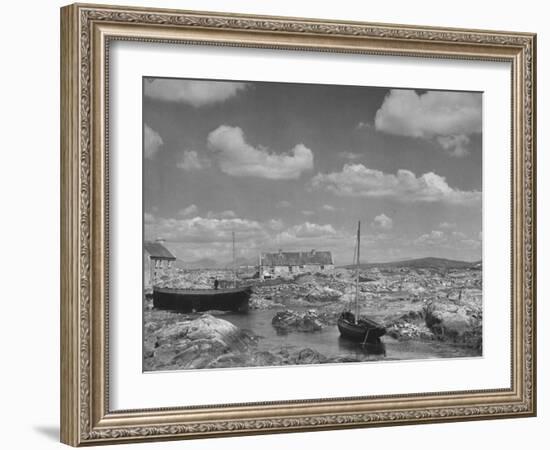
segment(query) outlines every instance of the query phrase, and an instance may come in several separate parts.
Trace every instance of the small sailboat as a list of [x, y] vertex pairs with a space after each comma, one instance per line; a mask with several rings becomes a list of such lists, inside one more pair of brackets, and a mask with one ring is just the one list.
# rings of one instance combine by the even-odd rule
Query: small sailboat
[[248, 312], [249, 300], [253, 290], [249, 286], [237, 287], [237, 281], [235, 251], [235, 235], [233, 231], [232, 235], [233, 243], [233, 260], [232, 264], [233, 282], [233, 287], [227, 288], [217, 288], [217, 279], [215, 282], [215, 288], [211, 289], [182, 289], [153, 287], [153, 304], [154, 308], [175, 310], [183, 312], [196, 312], [212, 310], [216, 310], [240, 312]]
[[358, 222], [357, 236], [355, 258], [356, 267], [355, 280], [355, 313], [348, 310], [343, 312], [338, 319], [337, 324], [339, 330], [342, 338], [363, 344], [380, 342], [380, 337], [386, 333], [385, 327], [371, 319], [365, 317], [361, 317], [359, 313], [359, 277], [360, 255], [360, 222]]

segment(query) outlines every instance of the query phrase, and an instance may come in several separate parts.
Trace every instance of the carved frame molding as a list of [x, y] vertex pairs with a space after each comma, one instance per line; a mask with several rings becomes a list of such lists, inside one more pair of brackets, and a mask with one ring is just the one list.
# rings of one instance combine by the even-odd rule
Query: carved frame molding
[[[134, 441], [318, 430], [340, 428], [529, 416], [536, 415], [536, 340], [535, 275], [536, 247], [535, 96], [536, 38], [535, 34], [317, 20], [75, 4], [61, 9], [61, 181], [62, 185], [61, 312], [61, 440], [73, 446]], [[107, 102], [109, 43], [113, 40], [129, 40], [264, 48], [413, 56], [417, 57], [509, 61], [512, 68], [512, 249], [512, 385], [510, 389], [315, 400], [132, 411], [110, 411], [108, 405], [108, 207], [108, 117]]]

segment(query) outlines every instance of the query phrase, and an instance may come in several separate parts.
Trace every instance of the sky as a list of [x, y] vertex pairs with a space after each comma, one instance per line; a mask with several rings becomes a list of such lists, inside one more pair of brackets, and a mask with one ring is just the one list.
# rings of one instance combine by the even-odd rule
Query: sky
[[352, 264], [357, 224], [361, 220], [361, 262], [381, 262], [429, 256], [472, 261], [481, 260], [482, 217], [481, 212], [482, 169], [482, 93], [354, 86], [153, 78], [143, 78], [143, 180], [144, 236], [146, 240], [165, 239], [166, 245], [180, 260], [190, 262], [205, 259], [226, 262], [232, 259], [231, 232], [235, 232], [238, 258], [255, 259], [260, 252], [279, 251], [330, 250], [337, 265]]

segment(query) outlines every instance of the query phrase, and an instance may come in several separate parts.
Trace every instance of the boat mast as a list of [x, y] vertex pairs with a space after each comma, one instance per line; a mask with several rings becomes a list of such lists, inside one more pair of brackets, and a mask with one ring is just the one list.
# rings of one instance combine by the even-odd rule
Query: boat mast
[[233, 283], [235, 288], [237, 284], [236, 270], [236, 266], [235, 249], [235, 233], [236, 232], [232, 231], [232, 244], [233, 264]]
[[358, 221], [357, 238], [357, 249], [356, 272], [356, 284], [355, 307], [355, 323], [357, 323], [359, 319], [359, 305], [358, 301], [359, 297], [359, 276], [360, 254], [360, 221]]

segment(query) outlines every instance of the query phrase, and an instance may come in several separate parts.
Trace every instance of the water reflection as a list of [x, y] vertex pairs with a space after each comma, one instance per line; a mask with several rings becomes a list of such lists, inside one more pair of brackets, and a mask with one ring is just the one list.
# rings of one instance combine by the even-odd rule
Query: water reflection
[[341, 337], [338, 338], [338, 346], [340, 351], [347, 354], [351, 353], [356, 355], [357, 357], [362, 356], [366, 356], [370, 355], [377, 356], [386, 356], [386, 346], [384, 342], [379, 338], [374, 342], [366, 342], [364, 343], [354, 342]]

